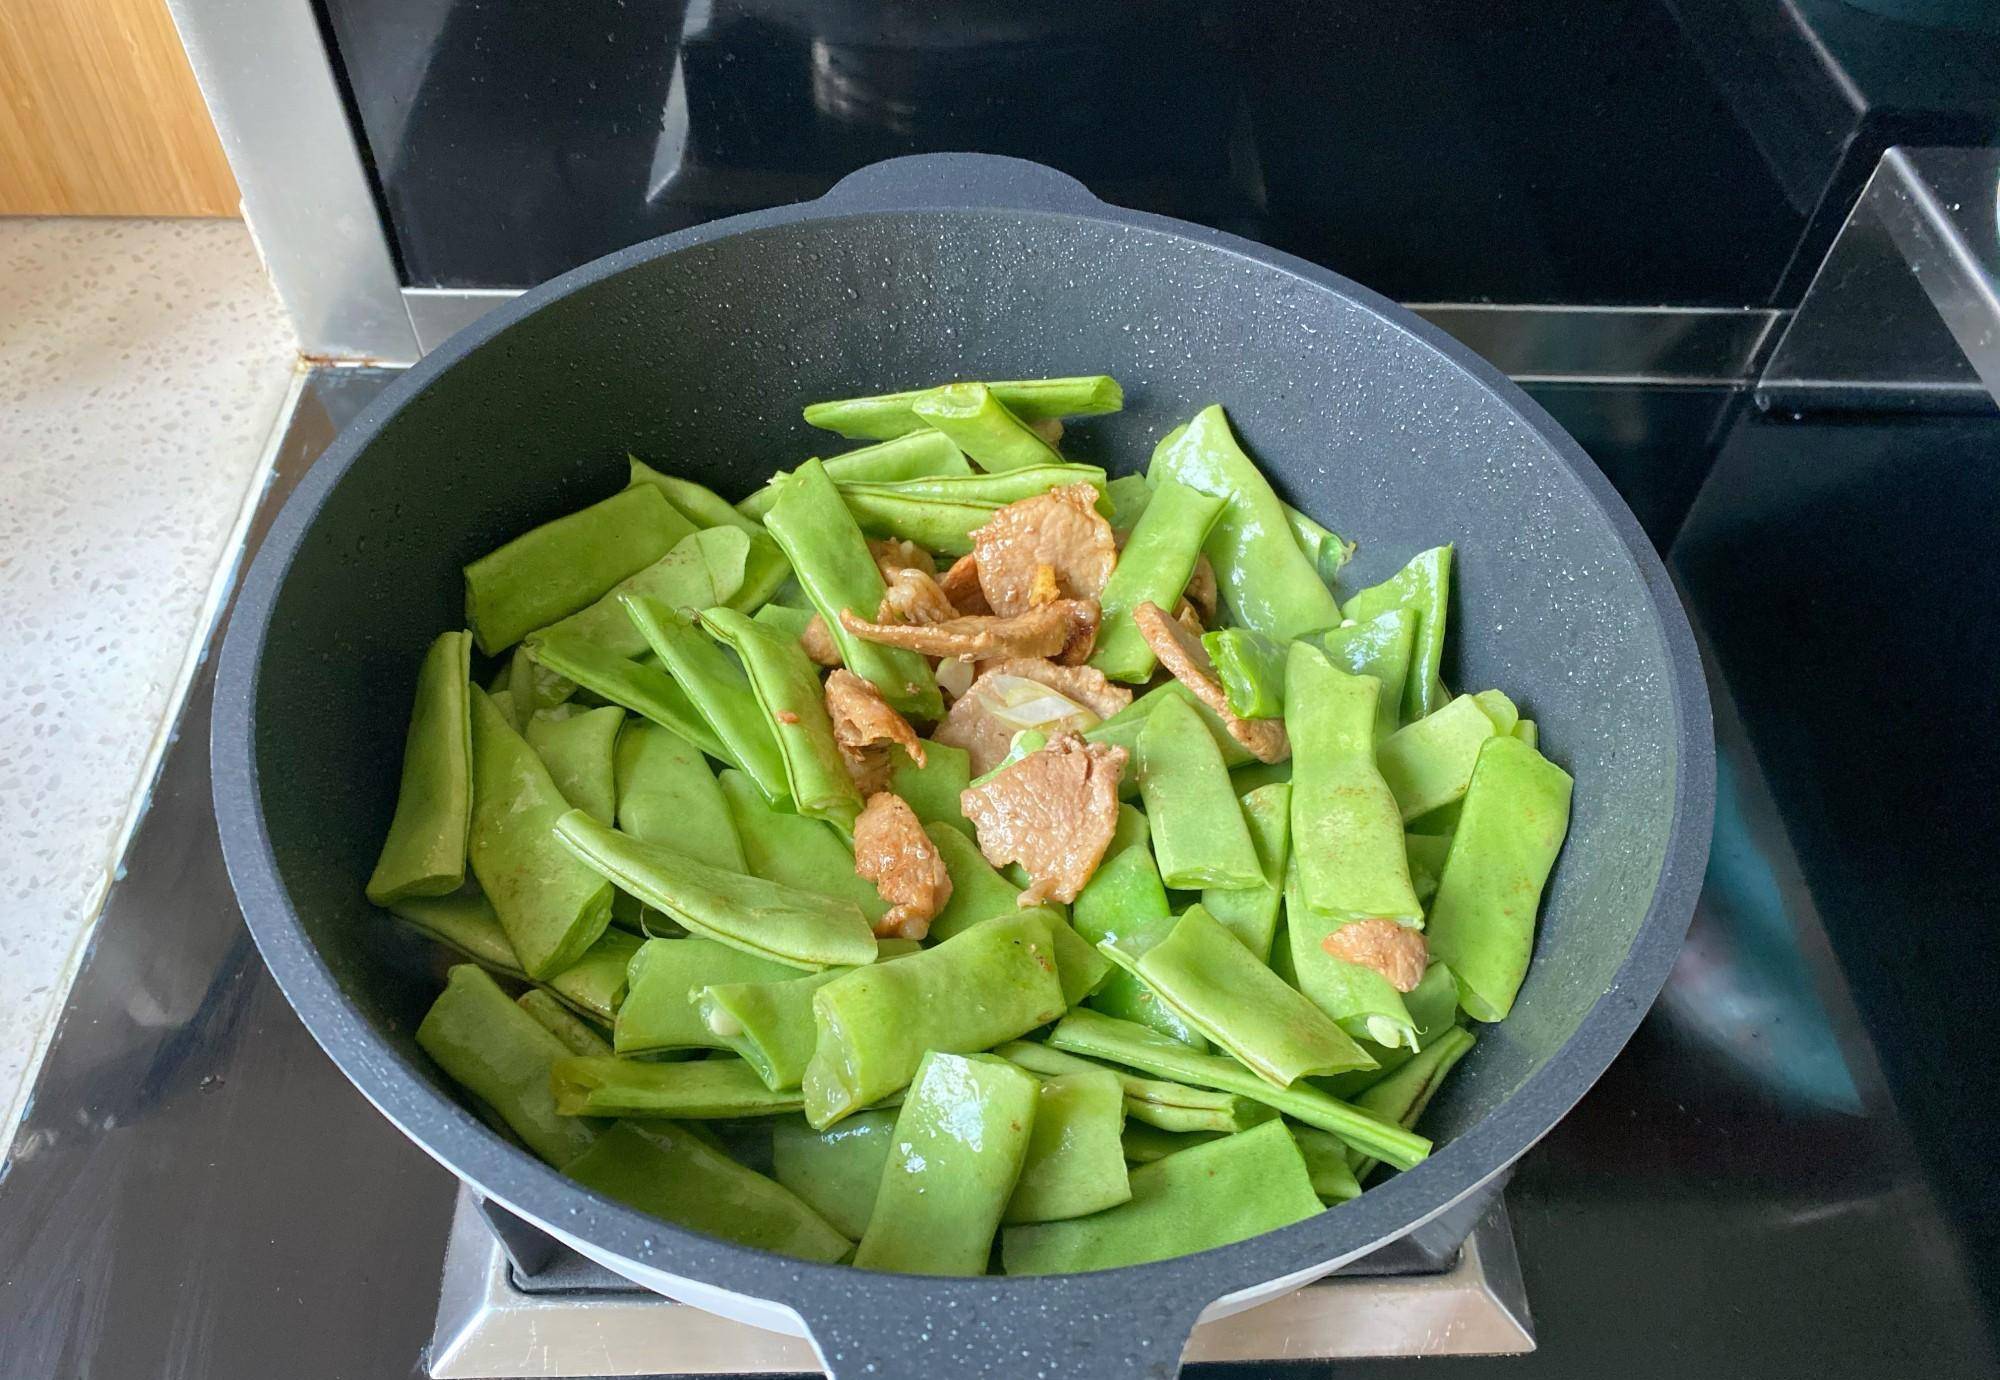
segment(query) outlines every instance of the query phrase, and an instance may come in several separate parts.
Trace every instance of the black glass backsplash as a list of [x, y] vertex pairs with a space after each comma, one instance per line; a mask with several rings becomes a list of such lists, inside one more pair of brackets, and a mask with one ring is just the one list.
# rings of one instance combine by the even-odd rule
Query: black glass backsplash
[[574, 0], [558, 6], [506, 0], [321, 0], [409, 283], [422, 286], [528, 286], [620, 246], [726, 214], [814, 196], [851, 169], [893, 154], [970, 148], [1034, 158], [1075, 174], [1106, 199], [1241, 232], [1321, 262], [1402, 300], [1752, 305], [1773, 300], [1811, 211], [1773, 168], [1712, 73], [1727, 72], [1714, 23], [1693, 35], [1673, 0], [1504, 5], [1487, 0], [1407, 0], [1394, 4], [1196, 2], [1192, 0], [961, 0], [940, 4], [845, 0]]

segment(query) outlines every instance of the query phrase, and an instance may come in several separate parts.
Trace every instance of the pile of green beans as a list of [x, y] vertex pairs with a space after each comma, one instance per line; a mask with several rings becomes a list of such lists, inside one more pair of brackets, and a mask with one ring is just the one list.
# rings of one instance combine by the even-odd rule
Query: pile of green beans
[[[1342, 588], [1356, 544], [1282, 501], [1213, 405], [1161, 439], [1146, 466], [1115, 478], [1061, 454], [1062, 421], [1119, 410], [1117, 381], [1100, 376], [959, 384], [812, 405], [806, 420], [866, 445], [797, 462], [738, 503], [632, 457], [619, 493], [525, 534], [465, 567], [466, 627], [440, 634], [419, 662], [396, 805], [366, 897], [457, 955], [415, 1038], [489, 1126], [587, 1187], [685, 1228], [799, 1259], [930, 1274], [1031, 1274], [1108, 1268], [1222, 1246], [1333, 1209], [1431, 1152], [1414, 1123], [1476, 1036], [1468, 1024], [1505, 1019], [1527, 973], [1539, 900], [1567, 831], [1571, 779], [1539, 751], [1537, 724], [1497, 689], [1453, 696], [1440, 678], [1454, 548], [1424, 550], [1380, 584]], [[1115, 824], [1073, 904], [1026, 904], [1024, 871], [990, 864], [965, 809], [973, 759], [955, 745], [892, 746], [876, 783], [907, 803], [950, 886], [922, 940], [877, 937], [892, 904], [857, 869], [853, 833], [865, 803], [803, 640], [823, 630], [841, 661], [922, 733], [947, 704], [931, 659], [863, 638], [841, 620], [880, 621], [886, 583], [870, 539], [913, 543], [943, 570], [1001, 508], [1079, 483], [1094, 486], [1118, 542], [1086, 671], [1133, 689], [1131, 704], [1106, 718], [1079, 707], [1085, 742], [1123, 762]], [[1149, 641], [1210, 570], [1219, 611], [1195, 644]], [[1258, 719], [1281, 722], [1289, 756], [1259, 762], [1238, 738]], [[1041, 751], [1051, 735], [1023, 728], [990, 782]]]

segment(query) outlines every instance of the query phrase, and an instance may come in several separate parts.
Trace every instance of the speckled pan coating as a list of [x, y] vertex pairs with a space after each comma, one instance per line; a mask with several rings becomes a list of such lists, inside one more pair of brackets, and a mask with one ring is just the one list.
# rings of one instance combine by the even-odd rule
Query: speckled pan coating
[[[265, 959], [313, 1034], [370, 1099], [433, 1155], [495, 1196], [618, 1257], [797, 1309], [836, 1375], [1172, 1375], [1186, 1333], [1206, 1305], [1276, 1279], [1305, 1279], [1417, 1225], [1493, 1177], [1550, 1128], [1610, 1062], [1659, 990], [1684, 933], [1705, 863], [1714, 785], [1706, 693], [1685, 618], [1655, 553], [1599, 471], [1539, 408], [1471, 353], [1372, 293], [1301, 261], [1182, 223], [1105, 207], [1070, 179], [1015, 160], [947, 154], [895, 161], [856, 173], [819, 202], [735, 218], [634, 247], [570, 273], [481, 320], [412, 370], [342, 435], [288, 503], [251, 570], [223, 652], [215, 711], [215, 797], [233, 882]], [[1505, 687], [1542, 726], [1542, 743], [1578, 780], [1573, 827], [1550, 892], [1534, 966], [1510, 1021], [1490, 1031], [1429, 1113], [1441, 1150], [1423, 1165], [1318, 1218], [1220, 1251], [1131, 1269], [1052, 1279], [935, 1280], [800, 1265], [680, 1231], [584, 1192], [484, 1129], [415, 1050], [410, 1034], [436, 986], [431, 959], [367, 907], [360, 890], [391, 808], [410, 675], [428, 638], [460, 619], [459, 565], [511, 535], [620, 487], [627, 449], [734, 494], [834, 443], [799, 420], [801, 402], [943, 379], [1103, 372], [1125, 383], [1127, 410], [1075, 427], [1065, 446], [1075, 458], [1135, 469], [1163, 431], [1215, 399], [1290, 501], [1362, 543], [1357, 585], [1444, 538], [1459, 542], [1450, 684]]]

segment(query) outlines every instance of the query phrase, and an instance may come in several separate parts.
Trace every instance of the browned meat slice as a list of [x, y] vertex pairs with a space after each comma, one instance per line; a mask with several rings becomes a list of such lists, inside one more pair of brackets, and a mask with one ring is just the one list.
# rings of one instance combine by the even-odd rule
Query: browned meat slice
[[1321, 940], [1321, 947], [1332, 957], [1372, 969], [1380, 974], [1400, 992], [1412, 992], [1422, 979], [1428, 963], [1427, 944], [1422, 933], [1386, 918], [1372, 918], [1348, 923]]
[[875, 927], [876, 935], [921, 940], [927, 935], [931, 921], [950, 898], [953, 884], [936, 846], [924, 831], [911, 807], [902, 798], [887, 792], [872, 793], [854, 826], [854, 848], [857, 875], [874, 883], [880, 896], [892, 906]]
[[1198, 640], [1206, 631], [1199, 612], [1190, 600], [1183, 598], [1177, 603], [1174, 612], [1174, 620], [1191, 636]]
[[979, 585], [979, 570], [976, 556], [968, 554], [956, 560], [940, 579], [940, 587], [956, 610], [961, 616], [984, 615], [992, 612]]
[[934, 559], [928, 551], [906, 539], [869, 539], [868, 546], [885, 581], [890, 579], [898, 570], [915, 569], [934, 577], [938, 574]]
[[1032, 882], [1017, 900], [1028, 907], [1050, 899], [1071, 903], [1099, 864], [1115, 828], [1118, 806], [1118, 785], [1127, 756], [1124, 748], [1088, 743], [1078, 734], [1066, 732], [982, 785], [966, 789], [961, 795], [961, 810], [973, 824], [983, 856], [997, 868], [1017, 861], [1027, 870]]
[[[978, 677], [952, 707], [933, 735], [936, 741], [963, 748], [969, 756], [974, 777], [993, 769], [1004, 759], [1018, 726], [1001, 718], [997, 712], [1006, 693], [1018, 691], [1021, 682], [1030, 681], [1053, 690], [1091, 712], [1098, 719], [1108, 717], [1132, 702], [1132, 691], [1109, 681], [1093, 667], [1059, 665], [1044, 659], [1013, 658], [981, 664]], [[1089, 726], [1089, 720], [1053, 724], [1075, 730]]]
[[1003, 615], [1017, 614], [1033, 606], [1031, 597], [1039, 567], [1050, 566], [1062, 597], [1094, 600], [1101, 592], [1116, 562], [1116, 545], [1109, 523], [1094, 509], [1099, 492], [1089, 483], [1060, 487], [1004, 506], [972, 534], [980, 587], [993, 612]]
[[897, 570], [887, 577], [885, 594], [876, 614], [879, 622], [924, 625], [944, 622], [957, 617], [957, 611], [933, 577], [914, 566]]
[[963, 616], [932, 625], [907, 625], [864, 621], [843, 609], [840, 620], [850, 633], [876, 643], [907, 648], [929, 656], [976, 660], [1010, 657], [1048, 657], [1074, 663], [1087, 659], [1094, 642], [1099, 614], [1095, 600], [1063, 600], [1011, 617], [988, 615]]
[[1185, 599], [1192, 604], [1200, 620], [1205, 624], [1213, 623], [1218, 606], [1218, 589], [1214, 567], [1204, 551], [1199, 554], [1191, 576], [1183, 592]]
[[1277, 762], [1289, 757], [1289, 742], [1281, 719], [1240, 719], [1229, 710], [1222, 687], [1214, 674], [1213, 665], [1197, 637], [1151, 602], [1142, 602], [1134, 611], [1134, 621], [1163, 666], [1221, 718], [1232, 736], [1262, 762]]
[[800, 637], [801, 646], [811, 660], [822, 667], [839, 667], [843, 665], [843, 659], [823, 618], [815, 612]]
[[919, 766], [925, 763], [924, 747], [907, 721], [883, 700], [875, 685], [843, 669], [835, 669], [828, 677], [823, 691], [837, 744], [851, 777], [864, 795], [886, 788], [892, 766], [886, 744], [900, 744]]

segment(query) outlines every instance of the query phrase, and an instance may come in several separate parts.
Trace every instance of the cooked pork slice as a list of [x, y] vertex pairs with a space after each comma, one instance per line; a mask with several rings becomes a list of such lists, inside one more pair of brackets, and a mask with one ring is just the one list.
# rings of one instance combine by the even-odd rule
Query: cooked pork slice
[[1134, 611], [1134, 621], [1164, 667], [1223, 720], [1231, 736], [1262, 762], [1278, 762], [1289, 756], [1289, 742], [1281, 719], [1241, 719], [1231, 712], [1211, 662], [1199, 639], [1155, 604], [1144, 601]]
[[885, 791], [870, 796], [854, 827], [856, 874], [874, 883], [879, 894], [892, 907], [874, 928], [877, 935], [919, 940], [927, 935], [931, 921], [943, 907], [953, 891], [950, 876], [933, 841], [926, 835], [912, 808], [901, 798]]
[[1069, 599], [1094, 599], [1100, 594], [1116, 563], [1116, 543], [1108, 522], [1095, 510], [1099, 490], [1087, 483], [1061, 487], [998, 508], [986, 524], [972, 534], [980, 587], [992, 611], [1005, 616], [1032, 608], [1038, 570], [1045, 566], [1052, 570], [1058, 594]]
[[[937, 741], [964, 748], [969, 755], [975, 777], [993, 769], [1004, 759], [1015, 731], [1032, 726], [1045, 732], [1064, 728], [1081, 730], [1129, 705], [1132, 691], [1109, 681], [1093, 667], [1060, 665], [1043, 658], [1012, 658], [980, 664], [978, 677], [955, 703], [934, 735]], [[1035, 692], [1037, 685], [1072, 703], [1081, 713], [1058, 716], [1061, 705], [1040, 703], [1053, 697]], [[1040, 721], [1027, 722], [1030, 714]]]
[[1050, 900], [1072, 902], [1098, 866], [1115, 829], [1118, 807], [1118, 785], [1127, 755], [1124, 748], [1087, 743], [1080, 735], [1066, 731], [984, 784], [966, 789], [961, 796], [961, 808], [974, 827], [983, 856], [996, 867], [1018, 862], [1026, 869], [1032, 882], [1017, 900], [1024, 907]]

